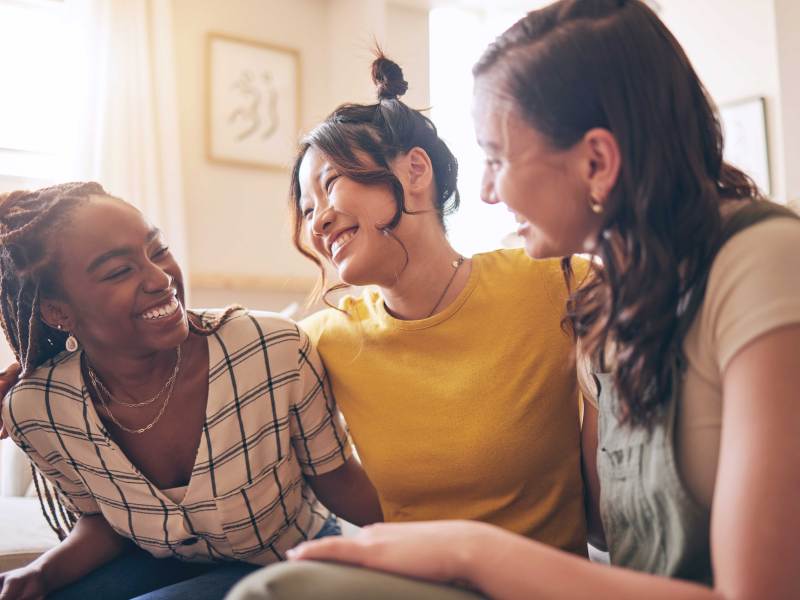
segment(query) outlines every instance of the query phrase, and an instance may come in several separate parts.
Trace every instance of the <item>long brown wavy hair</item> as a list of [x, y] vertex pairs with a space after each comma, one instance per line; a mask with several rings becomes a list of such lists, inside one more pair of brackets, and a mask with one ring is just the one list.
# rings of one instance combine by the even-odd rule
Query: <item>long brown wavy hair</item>
[[763, 199], [755, 184], [742, 172], [722, 160], [723, 142], [718, 116], [709, 97], [678, 42], [649, 7], [639, 0], [561, 0], [520, 20], [490, 45], [473, 69], [476, 78], [490, 74], [513, 100], [519, 113], [558, 150], [573, 146], [592, 128], [605, 128], [613, 134], [621, 152], [621, 171], [607, 203], [604, 226], [596, 241], [596, 252], [602, 263], [588, 283], [572, 293], [566, 310], [584, 350], [600, 368], [609, 341], [614, 350], [614, 383], [623, 405], [619, 418], [634, 425], [651, 425], [660, 407], [671, 398], [673, 367], [671, 357], [682, 342], [678, 333], [679, 312], [694, 285], [703, 279], [717, 249], [721, 233], [720, 203], [726, 199]]
[[395, 204], [395, 213], [389, 221], [380, 226], [380, 230], [391, 237], [403, 214], [411, 214], [406, 208], [402, 184], [389, 167], [392, 160], [416, 147], [422, 148], [431, 160], [436, 188], [434, 207], [444, 228], [444, 216], [457, 210], [461, 199], [457, 187], [458, 165], [456, 158], [439, 136], [433, 122], [419, 111], [411, 108], [399, 99], [409, 88], [400, 67], [379, 50], [371, 68], [372, 80], [376, 87], [377, 102], [372, 104], [344, 104], [335, 109], [326, 119], [305, 136], [300, 145], [291, 174], [290, 199], [294, 244], [299, 251], [317, 265], [321, 274], [317, 287], [311, 295], [310, 302], [348, 285], [342, 284], [325, 290], [326, 275], [322, 260], [303, 242], [303, 220], [300, 204], [301, 192], [299, 178], [300, 166], [309, 148], [317, 148], [334, 165], [338, 173], [350, 179], [367, 185], [386, 186], [392, 191]]

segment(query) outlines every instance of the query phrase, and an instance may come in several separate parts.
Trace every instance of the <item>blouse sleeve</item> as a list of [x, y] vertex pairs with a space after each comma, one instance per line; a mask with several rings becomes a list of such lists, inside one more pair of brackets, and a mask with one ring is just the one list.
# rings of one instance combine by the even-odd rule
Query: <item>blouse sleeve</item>
[[291, 407], [290, 418], [293, 442], [303, 473], [312, 476], [324, 474], [341, 466], [347, 461], [352, 451], [349, 438], [341, 415], [337, 407], [326, 372], [315, 348], [301, 329], [298, 362], [301, 392], [296, 403]]

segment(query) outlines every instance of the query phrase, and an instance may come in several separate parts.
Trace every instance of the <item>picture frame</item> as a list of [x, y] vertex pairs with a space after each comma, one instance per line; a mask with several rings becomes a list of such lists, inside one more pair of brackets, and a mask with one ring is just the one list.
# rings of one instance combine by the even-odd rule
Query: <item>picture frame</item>
[[297, 50], [211, 31], [206, 38], [206, 155], [209, 162], [239, 167], [272, 170], [287, 170], [296, 149], [300, 122], [300, 56]]
[[724, 139], [724, 160], [748, 174], [766, 195], [771, 195], [771, 180], [768, 137], [767, 132], [765, 99], [761, 97], [753, 97], [719, 105], [719, 110]]

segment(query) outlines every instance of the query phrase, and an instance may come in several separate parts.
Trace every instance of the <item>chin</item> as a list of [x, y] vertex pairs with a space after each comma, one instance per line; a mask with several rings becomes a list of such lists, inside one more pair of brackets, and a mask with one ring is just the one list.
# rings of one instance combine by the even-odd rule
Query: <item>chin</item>
[[375, 278], [369, 276], [369, 270], [361, 267], [358, 263], [354, 264], [352, 260], [346, 260], [341, 264], [336, 266], [337, 273], [340, 280], [344, 283], [351, 286], [363, 286], [375, 284]]
[[535, 259], [543, 259], [563, 256], [559, 252], [550, 244], [545, 243], [542, 239], [526, 236], [524, 243], [524, 247], [526, 254]]

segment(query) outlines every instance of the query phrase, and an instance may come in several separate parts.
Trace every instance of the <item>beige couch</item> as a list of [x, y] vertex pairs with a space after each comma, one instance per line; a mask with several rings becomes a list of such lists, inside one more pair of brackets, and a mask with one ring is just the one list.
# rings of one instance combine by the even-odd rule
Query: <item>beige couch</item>
[[9, 439], [0, 441], [0, 573], [25, 565], [56, 544], [58, 539], [48, 525], [41, 511], [39, 501], [32, 488], [31, 479], [30, 464], [23, 452], [16, 447]]

